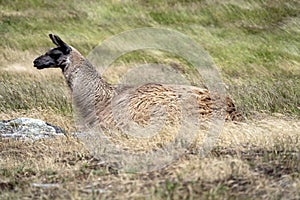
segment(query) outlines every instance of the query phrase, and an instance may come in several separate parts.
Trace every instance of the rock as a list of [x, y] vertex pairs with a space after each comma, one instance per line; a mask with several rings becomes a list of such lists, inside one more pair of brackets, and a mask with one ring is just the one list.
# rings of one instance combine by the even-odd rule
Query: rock
[[61, 186], [59, 184], [55, 183], [46, 184], [38, 183], [32, 183], [31, 185], [34, 187], [42, 188], [46, 189], [51, 188], [58, 188]]
[[65, 131], [61, 128], [50, 124], [44, 121], [38, 119], [26, 118], [16, 118], [18, 119], [6, 120], [0, 120], [0, 138], [11, 138], [25, 140], [35, 140], [57, 136], [65, 136]]

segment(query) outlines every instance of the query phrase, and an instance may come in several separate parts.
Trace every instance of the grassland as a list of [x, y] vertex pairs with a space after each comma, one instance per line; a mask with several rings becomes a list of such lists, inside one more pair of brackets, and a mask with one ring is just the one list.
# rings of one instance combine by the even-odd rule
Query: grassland
[[[56, 33], [81, 52], [86, 55], [102, 41], [120, 32], [136, 28], [147, 27], [166, 28], [182, 32], [196, 41], [210, 54], [217, 66], [227, 87], [227, 92], [235, 101], [238, 108], [249, 120], [239, 123], [226, 123], [217, 145], [207, 157], [201, 158], [194, 155], [188, 155], [167, 168], [147, 174], [119, 174], [93, 158], [79, 141], [71, 137], [62, 140], [40, 141], [33, 143], [0, 140], [0, 199], [32, 198], [51, 199], [93, 199], [97, 198], [174, 199], [242, 199], [300, 199], [299, 131], [300, 127], [300, 4], [297, 0], [285, 0], [265, 1], [261, 0], [199, 1], [180, 0], [160, 1], [96, 1], [0, 0], [0, 120], [23, 116], [39, 118], [60, 126], [71, 132], [74, 130], [71, 99], [69, 91], [59, 70], [53, 69], [38, 71], [32, 67], [32, 60], [52, 46], [47, 33]], [[169, 54], [140, 51], [123, 56], [113, 65], [122, 67], [142, 63], [165, 63], [176, 62], [183, 66], [189, 65]], [[35, 186], [32, 183], [57, 183], [57, 186], [46, 188]], [[112, 83], [117, 75], [111, 73], [108, 78]]]

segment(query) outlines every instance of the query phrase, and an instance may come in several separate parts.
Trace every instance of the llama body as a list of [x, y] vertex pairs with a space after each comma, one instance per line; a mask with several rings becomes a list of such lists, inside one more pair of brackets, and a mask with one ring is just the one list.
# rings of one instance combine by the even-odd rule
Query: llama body
[[142, 126], [147, 126], [150, 122], [154, 123], [153, 118], [163, 116], [165, 122], [171, 125], [180, 123], [183, 111], [196, 113], [201, 117], [207, 117], [211, 115], [214, 110], [225, 111], [227, 119], [234, 119], [236, 111], [233, 103], [231, 99], [227, 97], [225, 105], [222, 104], [222, 98], [215, 94], [210, 94], [209, 90], [191, 86], [186, 86], [168, 85], [152, 83], [142, 85], [136, 88], [127, 88], [122, 90], [118, 90], [103, 79], [89, 61], [85, 58], [74, 48], [63, 42], [58, 36], [50, 34], [49, 36], [57, 47], [48, 51], [43, 55], [35, 59], [34, 66], [39, 69], [54, 67], [61, 68], [67, 83], [72, 92], [73, 102], [78, 109], [85, 123], [93, 126], [98, 124], [103, 128], [111, 129], [117, 127], [126, 127], [130, 121]]

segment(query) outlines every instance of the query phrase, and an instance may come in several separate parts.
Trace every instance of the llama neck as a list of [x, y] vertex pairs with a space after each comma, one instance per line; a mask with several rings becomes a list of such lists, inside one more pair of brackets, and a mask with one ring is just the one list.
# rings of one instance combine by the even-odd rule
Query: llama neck
[[[77, 107], [83, 110], [80, 112], [87, 112], [88, 108], [92, 106], [93, 107], [97, 105], [105, 104], [112, 99], [113, 92], [113, 88], [105, 81], [103, 79], [97, 71], [90, 62], [79, 53], [76, 49], [72, 49], [72, 52], [69, 58], [70, 62], [63, 70], [64, 75], [68, 85], [72, 92], [72, 96], [73, 100]], [[89, 115], [87, 113], [83, 115]]]

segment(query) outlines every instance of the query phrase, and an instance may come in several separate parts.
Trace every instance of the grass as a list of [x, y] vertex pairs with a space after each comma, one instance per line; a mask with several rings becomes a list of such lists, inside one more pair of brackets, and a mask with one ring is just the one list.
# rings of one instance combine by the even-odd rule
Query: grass
[[240, 84], [232, 85], [230, 86], [230, 90], [235, 91], [232, 95], [233, 99], [235, 99], [236, 103], [241, 111], [247, 115], [251, 117], [251, 113], [258, 111], [272, 113], [284, 113], [287, 115], [294, 115], [299, 113], [299, 107], [300, 103], [299, 99], [300, 95], [299, 85], [300, 83], [298, 78], [292, 78], [288, 79], [284, 78], [279, 78], [272, 81], [258, 80], [246, 81]]
[[[131, 198], [136, 199], [223, 199], [282, 199], [299, 198], [300, 177], [299, 156], [299, 134], [294, 134], [300, 127], [299, 120], [289, 118], [262, 116], [263, 120], [250, 121], [246, 123], [226, 123], [224, 130], [219, 139], [215, 148], [204, 158], [189, 154], [176, 161], [172, 165], [157, 171], [141, 174], [123, 174], [111, 169], [110, 165], [92, 157], [87, 151], [82, 143], [71, 137], [33, 142], [19, 142], [8, 140], [2, 140], [0, 144], [1, 156], [0, 183], [1, 199], [42, 197], [48, 199], [107, 199]], [[38, 185], [38, 184], [55, 184], [47, 188]]]
[[[0, 103], [1, 107], [1, 112], [4, 112], [8, 110], [27, 110], [33, 109], [37, 107], [44, 109], [48, 108], [56, 110], [63, 113], [70, 113], [72, 109], [72, 105], [70, 105], [70, 101], [69, 94], [64, 85], [60, 77], [41, 78], [36, 75], [28, 75], [22, 79], [18, 78], [25, 74], [16, 72], [12, 74], [7, 72], [2, 72], [0, 76], [1, 78], [1, 94], [6, 94], [2, 96]], [[52, 82], [50, 88], [49, 86], [49, 82]]]
[[[111, 36], [126, 30], [143, 27], [157, 27], [173, 29], [181, 32], [192, 38], [206, 49], [211, 55], [222, 74], [225, 83], [233, 88], [227, 92], [236, 97], [236, 85], [241, 85], [240, 91], [250, 82], [254, 85], [258, 83], [255, 87], [264, 87], [271, 99], [276, 99], [276, 92], [272, 91], [276, 86], [276, 81], [291, 79], [289, 86], [297, 90], [300, 73], [299, 42], [299, 10], [300, 6], [297, 1], [287, 1], [279, 0], [274, 2], [249, 0], [243, 2], [236, 0], [228, 2], [216, 1], [212, 2], [206, 1], [172, 1], [164, 2], [156, 1], [138, 2], [105, 1], [101, 2], [93, 1], [86, 2], [68, 1], [64, 2], [60, 1], [53, 2], [47, 1], [1, 1], [0, 52], [0, 68], [11, 69], [13, 63], [28, 67], [32, 65], [32, 59], [52, 46], [47, 34], [51, 32], [58, 34], [85, 55], [102, 41]], [[245, 101], [240, 104], [238, 100], [239, 107], [247, 113], [253, 110], [258, 111], [262, 108], [270, 113], [275, 112], [287, 113], [299, 116], [300, 110], [294, 108], [299, 106], [299, 102], [274, 101], [266, 104], [276, 104], [277, 108], [260, 105], [258, 107], [249, 105], [252, 102]], [[160, 62], [170, 57], [158, 57], [138, 51], [131, 56], [131, 60], [136, 61]], [[284, 96], [290, 96], [288, 92], [284, 93], [284, 88], [278, 88]], [[128, 63], [128, 57], [124, 56], [123, 63]], [[299, 99], [299, 93], [295, 93], [294, 99]], [[55, 9], [59, 6], [65, 8], [66, 12], [61, 9]], [[267, 84], [259, 85], [262, 79]], [[51, 10], [56, 10], [54, 14]]]
[[[210, 54], [219, 70], [227, 89], [227, 93], [234, 99], [238, 109], [249, 119], [244, 122], [235, 124], [230, 122], [226, 124], [217, 144], [210, 154], [203, 158], [192, 155], [187, 155], [165, 169], [147, 174], [121, 174], [91, 156], [80, 142], [70, 136], [64, 139], [39, 141], [32, 143], [0, 139], [0, 199], [38, 198], [51, 199], [94, 199], [98, 198], [171, 199], [294, 199], [300, 198], [299, 155], [300, 77], [300, 3], [295, 0], [286, 1], [282, 0], [270, 1], [255, 0], [207, 1], [174, 0], [164, 1], [151, 0], [147, 1], [85, 1], [69, 0], [65, 1], [31, 0], [0, 0], [0, 119], [9, 119], [23, 116], [43, 119], [52, 124], [58, 125], [70, 132], [75, 130], [72, 113], [71, 97], [61, 72], [56, 69], [38, 71], [32, 67], [32, 60], [53, 46], [47, 35], [54, 32], [85, 55], [104, 40], [123, 31], [145, 27], [167, 28], [187, 35], [197, 42]], [[165, 52], [151, 51], [140, 51], [130, 53], [119, 58], [104, 76], [111, 82], [115, 82], [133, 66], [148, 63], [159, 63], [171, 66], [185, 75], [192, 84], [198, 84], [199, 77], [195, 76], [189, 63], [177, 56]], [[36, 186], [32, 183], [54, 183], [60, 185], [47, 188]]]

